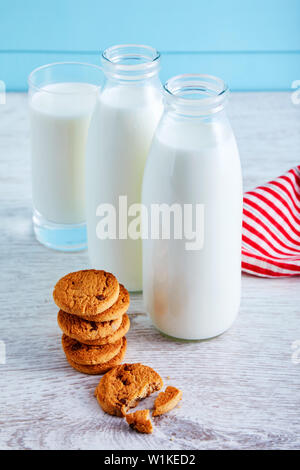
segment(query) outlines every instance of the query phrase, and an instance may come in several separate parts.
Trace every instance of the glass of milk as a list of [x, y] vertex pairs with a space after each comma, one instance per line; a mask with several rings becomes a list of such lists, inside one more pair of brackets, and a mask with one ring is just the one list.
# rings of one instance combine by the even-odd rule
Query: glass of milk
[[142, 179], [146, 160], [154, 133], [163, 111], [163, 101], [162, 86], [158, 76], [160, 65], [160, 54], [150, 46], [128, 45], [112, 46], [103, 52], [102, 63], [106, 80], [95, 109], [90, 126], [87, 147], [87, 171], [86, 169], [88, 248], [92, 267], [113, 272], [129, 291], [140, 291], [142, 287], [142, 243], [140, 239], [130, 235], [130, 227], [141, 200]]
[[145, 307], [157, 329], [171, 337], [188, 340], [201, 340], [217, 336], [226, 331], [233, 323], [239, 311], [241, 284], [242, 179], [239, 154], [234, 135], [226, 114], [228, 89], [224, 82], [216, 77], [195, 74], [178, 76], [168, 81], [164, 88], [165, 112], [156, 131], [146, 165], [144, 177], [142, 201], [148, 213], [143, 219], [143, 225], [154, 224], [149, 215], [154, 204], [167, 206], [164, 223], [170, 225], [170, 231], [163, 236], [161, 231], [153, 237], [143, 240], [143, 287]]
[[29, 101], [31, 128], [32, 175], [33, 217], [34, 230], [37, 238], [41, 243], [51, 248], [64, 251], [79, 251], [87, 246], [86, 225], [85, 196], [85, 160], [86, 140], [91, 117], [103, 78], [103, 73], [100, 67], [82, 63], [57, 63], [41, 67], [33, 71], [29, 77]]

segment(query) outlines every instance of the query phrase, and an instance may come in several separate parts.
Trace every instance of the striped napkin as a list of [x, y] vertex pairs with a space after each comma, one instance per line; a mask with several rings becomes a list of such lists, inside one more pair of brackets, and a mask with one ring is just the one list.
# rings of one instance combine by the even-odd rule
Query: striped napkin
[[277, 278], [296, 275], [300, 275], [300, 164], [276, 179], [245, 194], [244, 199], [242, 245], [242, 271], [256, 276]]

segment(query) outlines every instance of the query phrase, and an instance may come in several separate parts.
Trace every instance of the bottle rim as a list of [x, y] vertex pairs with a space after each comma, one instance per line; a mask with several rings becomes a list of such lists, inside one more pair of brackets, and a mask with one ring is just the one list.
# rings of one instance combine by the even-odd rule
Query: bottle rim
[[223, 109], [229, 95], [229, 89], [226, 83], [221, 79], [215, 76], [207, 74], [181, 74], [169, 79], [164, 86], [164, 92], [167, 104], [176, 108], [180, 111], [189, 114], [209, 114], [217, 112]]
[[130, 80], [131, 79], [136, 80], [140, 78], [146, 78], [157, 74], [159, 69], [161, 55], [155, 48], [146, 45], [132, 44], [124, 44], [108, 47], [102, 54], [102, 62], [105, 72], [119, 78]]

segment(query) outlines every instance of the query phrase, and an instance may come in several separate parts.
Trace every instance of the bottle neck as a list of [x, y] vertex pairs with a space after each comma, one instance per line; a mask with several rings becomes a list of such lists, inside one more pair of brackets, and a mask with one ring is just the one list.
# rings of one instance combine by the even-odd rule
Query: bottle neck
[[222, 112], [226, 105], [229, 93], [227, 85], [220, 79], [213, 76], [201, 74], [186, 74], [177, 76], [169, 80], [164, 86], [166, 109], [176, 114], [187, 117], [201, 118], [205, 119], [210, 118]]
[[106, 76], [109, 79], [120, 81], [127, 83], [132, 83], [141, 82], [157, 78], [160, 68], [160, 55], [156, 50], [149, 46], [137, 45], [122, 45], [111, 47], [105, 50], [102, 56], [103, 69]]

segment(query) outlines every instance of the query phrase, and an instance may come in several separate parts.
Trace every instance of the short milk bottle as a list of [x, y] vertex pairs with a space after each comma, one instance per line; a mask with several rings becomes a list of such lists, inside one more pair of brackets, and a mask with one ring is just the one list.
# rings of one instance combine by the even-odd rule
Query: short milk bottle
[[130, 230], [130, 224], [140, 214], [137, 204], [140, 205], [143, 174], [146, 160], [154, 133], [163, 111], [162, 87], [158, 76], [160, 61], [160, 55], [156, 50], [147, 46], [123, 45], [109, 48], [103, 53], [102, 62], [106, 82], [100, 94], [91, 123], [88, 137], [86, 175], [88, 244], [90, 260], [93, 268], [99, 268], [113, 272], [129, 291], [140, 291], [142, 287], [142, 243], [137, 230]]
[[142, 201], [147, 211], [143, 213], [143, 229], [145, 233], [143, 243], [143, 286], [145, 307], [157, 329], [169, 336], [189, 340], [199, 340], [214, 337], [226, 331], [233, 323], [238, 313], [240, 302], [241, 278], [242, 183], [239, 154], [234, 135], [225, 111], [228, 89], [222, 80], [211, 76], [195, 74], [178, 76], [170, 80], [164, 87], [165, 111], [155, 134], [145, 169]]

